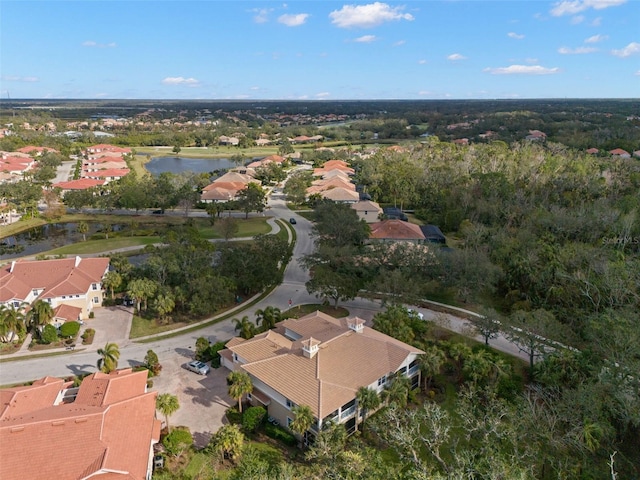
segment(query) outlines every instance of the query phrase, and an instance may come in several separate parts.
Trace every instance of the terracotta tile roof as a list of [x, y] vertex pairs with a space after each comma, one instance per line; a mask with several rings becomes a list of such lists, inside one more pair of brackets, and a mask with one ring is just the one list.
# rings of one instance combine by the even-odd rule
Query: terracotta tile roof
[[357, 211], [366, 211], [382, 213], [382, 209], [378, 203], [371, 201], [367, 200], [364, 200], [351, 204], [351, 208]]
[[627, 156], [631, 155], [626, 151], [620, 148], [617, 148], [608, 152], [612, 155], [621, 156]]
[[73, 180], [65, 182], [60, 182], [52, 185], [65, 190], [83, 190], [94, 187], [103, 185], [106, 181], [98, 179], [82, 178], [81, 179]]
[[101, 170], [93, 172], [85, 172], [84, 175], [85, 177], [94, 178], [120, 177], [126, 176], [130, 171], [128, 168], [112, 168], [110, 169]]
[[[129, 479], [142, 480], [146, 478], [151, 445], [159, 439], [159, 421], [155, 419], [155, 392], [146, 393], [146, 372], [133, 372], [129, 368], [110, 375], [100, 373], [91, 375], [84, 380], [75, 401], [68, 403], [55, 403], [63, 389], [71, 385], [58, 379], [42, 379], [51, 391], [45, 396], [40, 395], [44, 388], [41, 381], [35, 382], [33, 386], [12, 388], [0, 392], [3, 401], [7, 395], [22, 395], [18, 402], [22, 409], [18, 416], [16, 408], [12, 408], [12, 417], [0, 420], [0, 478], [46, 479], [50, 478], [79, 479], [100, 474], [98, 478]], [[86, 396], [88, 390], [95, 392], [95, 381], [101, 384], [102, 403], [97, 406], [94, 395]], [[26, 397], [25, 392], [29, 392], [32, 396]]]
[[315, 168], [312, 175], [316, 176], [328, 174], [330, 172], [335, 171], [342, 172], [349, 175], [353, 175], [355, 172], [355, 170], [349, 167], [335, 166], [334, 167], [326, 168], [325, 167], [321, 168]]
[[345, 202], [343, 201], [352, 202], [357, 202], [359, 199], [359, 195], [357, 192], [343, 188], [339, 187], [324, 191], [319, 194], [324, 198], [332, 200], [338, 202]]
[[341, 177], [350, 181], [349, 178], [349, 174], [341, 170], [330, 170], [328, 171], [320, 171], [316, 174], [314, 171], [314, 176], [321, 176], [323, 180], [324, 179], [329, 179], [335, 177]]
[[[355, 397], [355, 393], [360, 386], [369, 385], [381, 377], [397, 370], [410, 354], [419, 354], [423, 351], [364, 326], [361, 319], [336, 319], [320, 312], [316, 312], [298, 319], [288, 319], [277, 324], [275, 331], [238, 343], [228, 343], [227, 347], [231, 352], [236, 353], [246, 361], [241, 367], [251, 375], [296, 404], [309, 406], [317, 418], [324, 418]], [[310, 343], [318, 346], [317, 353], [310, 358], [303, 353], [303, 343], [308, 347]], [[348, 327], [350, 321], [357, 323], [363, 328], [360, 334]], [[285, 333], [298, 338], [294, 342], [285, 337]]]
[[411, 223], [398, 220], [386, 220], [371, 224], [370, 228], [371, 228], [370, 238], [380, 239], [403, 240], [424, 240], [425, 237], [419, 226]]
[[88, 291], [92, 283], [100, 283], [109, 266], [109, 258], [84, 258], [77, 257], [75, 258], [35, 261], [18, 260], [2, 267], [0, 271], [0, 301], [4, 302], [14, 299], [24, 300], [28, 297], [33, 289], [44, 290], [37, 298], [51, 298], [63, 295], [84, 294]]
[[61, 319], [65, 321], [77, 321], [80, 317], [82, 313], [82, 308], [68, 305], [64, 304], [61, 304], [54, 309], [54, 319]]
[[201, 200], [205, 201], [209, 200], [224, 201], [228, 201], [233, 199], [236, 195], [239, 190], [234, 189], [232, 190], [224, 188], [219, 188], [215, 187], [205, 191], [204, 190], [201, 196]]

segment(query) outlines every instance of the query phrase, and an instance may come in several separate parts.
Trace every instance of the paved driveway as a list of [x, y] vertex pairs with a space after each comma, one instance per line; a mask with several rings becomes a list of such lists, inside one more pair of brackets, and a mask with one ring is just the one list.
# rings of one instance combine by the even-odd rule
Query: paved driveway
[[129, 342], [129, 336], [133, 313], [132, 307], [116, 306], [111, 307], [103, 307], [94, 309], [95, 318], [86, 320], [83, 328], [94, 328], [96, 332], [93, 343], [89, 346], [88, 350], [95, 350], [103, 347], [108, 342], [115, 342], [121, 347]]
[[[180, 409], [169, 418], [170, 426], [188, 426], [194, 438], [194, 442], [197, 447], [203, 447], [207, 445], [212, 434], [226, 423], [225, 412], [235, 401], [228, 396], [226, 378], [229, 372], [226, 368], [211, 369], [208, 375], [202, 376], [185, 369], [183, 365], [194, 358], [192, 349], [176, 348], [173, 355], [166, 356], [158, 352], [160, 362], [163, 368], [159, 376], [153, 378], [154, 384], [151, 390], [175, 395], [179, 398]], [[165, 422], [165, 417], [158, 412], [158, 418]]]

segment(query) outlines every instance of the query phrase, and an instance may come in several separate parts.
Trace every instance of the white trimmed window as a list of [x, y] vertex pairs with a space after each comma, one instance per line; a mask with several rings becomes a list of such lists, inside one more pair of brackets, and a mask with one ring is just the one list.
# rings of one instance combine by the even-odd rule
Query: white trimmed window
[[387, 380], [387, 376], [385, 375], [378, 379], [378, 386], [382, 386], [386, 384]]
[[98, 304], [99, 302], [99, 297], [94, 297], [93, 299], [93, 303]]

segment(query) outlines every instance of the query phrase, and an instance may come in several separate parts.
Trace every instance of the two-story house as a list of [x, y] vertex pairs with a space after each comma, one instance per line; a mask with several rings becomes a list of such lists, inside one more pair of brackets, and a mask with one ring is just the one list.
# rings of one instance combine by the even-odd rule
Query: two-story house
[[40, 299], [49, 303], [54, 310], [61, 305], [78, 308], [78, 316], [82, 319], [86, 319], [94, 308], [102, 305], [103, 297], [102, 279], [108, 271], [109, 265], [109, 258], [86, 258], [77, 257], [73, 258], [35, 261], [20, 260], [12, 262], [0, 268], [0, 304], [19, 308]]
[[254, 405], [263, 405], [268, 411], [268, 415], [283, 425], [289, 426], [295, 417], [292, 408], [297, 405], [308, 405], [316, 418], [310, 431], [316, 432], [329, 421], [345, 424], [348, 431], [354, 431], [356, 424], [356, 394], [359, 388], [365, 386], [380, 393], [395, 374], [410, 377], [413, 387], [419, 386], [420, 376], [418, 356], [425, 352], [365, 326], [365, 321], [357, 317], [337, 319], [318, 311], [297, 319], [288, 319], [277, 324], [274, 329], [247, 340], [237, 337], [228, 342], [225, 350], [221, 351], [222, 364], [230, 370], [242, 370], [250, 375], [254, 388], [248, 400]]

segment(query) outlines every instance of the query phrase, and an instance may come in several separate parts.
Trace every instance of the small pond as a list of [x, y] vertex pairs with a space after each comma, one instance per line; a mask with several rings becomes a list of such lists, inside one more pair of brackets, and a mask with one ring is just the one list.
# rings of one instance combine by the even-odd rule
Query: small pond
[[189, 171], [197, 173], [207, 173], [219, 170], [225, 170], [238, 166], [232, 161], [225, 158], [211, 159], [213, 158], [196, 158], [174, 157], [169, 156], [165, 157], [153, 157], [150, 162], [146, 163], [145, 167], [152, 175], [156, 176], [164, 172], [168, 172], [177, 174], [182, 172]]
[[[70, 244], [79, 242], [83, 240], [82, 234], [77, 231], [78, 223], [54, 223], [32, 228], [19, 234], [0, 239], [0, 260], [29, 256], [34, 256], [44, 252]], [[89, 229], [86, 235], [87, 241], [93, 235], [104, 231], [106, 224], [91, 222], [87, 222]], [[111, 232], [119, 232], [130, 228], [130, 225], [122, 224], [110, 224]]]

